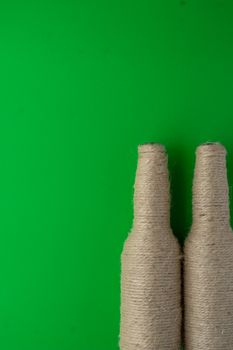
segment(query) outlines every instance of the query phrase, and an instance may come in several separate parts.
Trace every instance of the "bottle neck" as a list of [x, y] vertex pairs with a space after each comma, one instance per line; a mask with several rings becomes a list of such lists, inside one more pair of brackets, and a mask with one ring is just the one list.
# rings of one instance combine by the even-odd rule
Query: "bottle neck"
[[228, 187], [226, 164], [226, 150], [220, 143], [208, 143], [202, 145], [197, 148], [196, 155], [195, 173], [193, 183], [193, 224], [204, 224], [213, 225], [219, 227], [224, 227], [229, 226], [230, 217], [229, 210]]
[[138, 147], [138, 163], [134, 188], [134, 226], [152, 227], [159, 226], [170, 226], [170, 196], [169, 189], [170, 191], [167, 163], [167, 155], [164, 147], [159, 144], [145, 144]]

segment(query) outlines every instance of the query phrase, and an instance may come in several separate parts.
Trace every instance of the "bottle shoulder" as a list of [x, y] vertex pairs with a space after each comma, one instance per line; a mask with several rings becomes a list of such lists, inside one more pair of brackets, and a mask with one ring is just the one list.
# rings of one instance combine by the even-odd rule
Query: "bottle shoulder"
[[212, 244], [223, 245], [229, 244], [233, 246], [233, 231], [229, 224], [229, 226], [214, 225], [214, 224], [207, 225], [195, 224], [197, 225], [192, 225], [192, 226], [184, 244], [184, 248], [190, 245], [201, 247], [199, 246], [204, 246]]
[[132, 250], [138, 248], [144, 250], [150, 249], [148, 250], [158, 249], [162, 251], [168, 250], [172, 252], [172, 251], [176, 252], [180, 250], [180, 246], [178, 240], [175, 236], [171, 228], [165, 228], [167, 229], [159, 228], [147, 229], [143, 230], [136, 228], [132, 228], [127, 237], [124, 243], [123, 250]]

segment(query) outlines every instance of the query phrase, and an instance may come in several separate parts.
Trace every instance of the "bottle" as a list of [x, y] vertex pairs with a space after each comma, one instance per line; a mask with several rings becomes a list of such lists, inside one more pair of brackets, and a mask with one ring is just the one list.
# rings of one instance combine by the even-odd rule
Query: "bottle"
[[138, 162], [134, 190], [134, 217], [132, 229], [125, 242], [121, 258], [121, 313], [120, 336], [120, 350], [178, 350], [180, 345], [181, 321], [181, 313], [180, 250], [178, 242], [174, 236], [170, 227], [170, 190], [167, 163], [167, 156], [164, 146], [160, 144], [146, 144], [138, 146]]
[[190, 233], [185, 243], [184, 252], [184, 281], [185, 349], [190, 350], [218, 350], [222, 349], [227, 350], [233, 349], [233, 236], [230, 223], [228, 192], [228, 185], [226, 167], [226, 150], [220, 143], [207, 143], [199, 146], [196, 151], [196, 158], [195, 171], [193, 183], [193, 220]]

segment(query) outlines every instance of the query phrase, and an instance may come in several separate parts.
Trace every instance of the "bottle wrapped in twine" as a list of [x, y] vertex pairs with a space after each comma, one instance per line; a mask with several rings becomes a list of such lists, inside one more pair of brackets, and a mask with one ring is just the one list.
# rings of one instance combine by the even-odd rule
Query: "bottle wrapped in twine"
[[167, 164], [167, 155], [163, 146], [159, 144], [145, 144], [138, 147], [138, 165], [136, 174], [134, 198], [134, 221], [132, 231], [125, 242], [121, 260], [122, 265], [121, 280], [121, 309], [120, 346], [121, 350], [178, 350], [180, 343], [181, 323], [180, 290], [181, 286], [180, 277], [180, 252], [179, 245], [170, 228], [170, 203], [169, 182]]
[[185, 311], [185, 349], [190, 350], [233, 350], [233, 235], [229, 221], [228, 184], [226, 170], [226, 152], [224, 147], [218, 143], [207, 143], [198, 147], [196, 151], [196, 161], [194, 178], [193, 183], [193, 221], [191, 231], [185, 243], [184, 256], [185, 260], [184, 269], [184, 289]]

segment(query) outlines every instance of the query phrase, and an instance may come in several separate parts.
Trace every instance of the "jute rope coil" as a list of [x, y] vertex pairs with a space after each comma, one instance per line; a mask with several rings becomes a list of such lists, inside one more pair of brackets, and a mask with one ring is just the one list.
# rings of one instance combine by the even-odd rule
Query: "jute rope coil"
[[198, 147], [196, 151], [196, 161], [194, 178], [193, 183], [193, 222], [191, 231], [185, 243], [184, 256], [185, 260], [184, 269], [184, 289], [185, 311], [185, 349], [190, 350], [233, 350], [233, 234], [229, 222], [228, 184], [226, 170], [226, 152], [224, 147], [218, 143], [208, 143]]
[[138, 147], [139, 156], [135, 182], [134, 203], [134, 221], [132, 230], [125, 243], [121, 259], [122, 264], [121, 285], [121, 311], [120, 344], [121, 350], [178, 350], [180, 343], [181, 322], [180, 291], [181, 286], [180, 275], [180, 252], [179, 245], [170, 228], [170, 203], [169, 182], [167, 166], [167, 155], [163, 146], [159, 144], [145, 144]]

